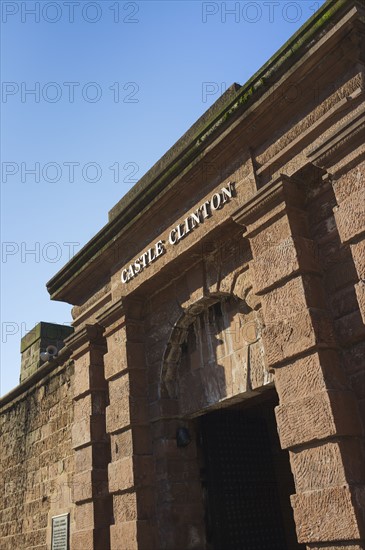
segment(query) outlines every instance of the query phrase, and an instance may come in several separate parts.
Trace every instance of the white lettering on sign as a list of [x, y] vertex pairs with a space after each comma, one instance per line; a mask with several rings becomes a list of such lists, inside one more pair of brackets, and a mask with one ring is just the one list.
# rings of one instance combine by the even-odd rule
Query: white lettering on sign
[[[168, 243], [174, 246], [182, 239], [201, 224], [208, 218], [212, 216], [215, 211], [222, 208], [225, 204], [231, 200], [233, 196], [233, 186], [230, 181], [225, 188], [224, 186], [219, 192], [213, 194], [210, 200], [204, 202], [198, 209], [191, 213], [185, 218], [184, 222], [179, 224], [170, 231], [168, 238]], [[126, 268], [121, 272], [121, 279], [122, 283], [126, 283], [134, 278], [158, 258], [166, 252], [165, 241], [159, 240]]]
[[63, 515], [52, 517], [52, 531], [51, 550], [68, 550], [69, 546], [68, 526], [69, 526], [69, 514], [63, 514]]

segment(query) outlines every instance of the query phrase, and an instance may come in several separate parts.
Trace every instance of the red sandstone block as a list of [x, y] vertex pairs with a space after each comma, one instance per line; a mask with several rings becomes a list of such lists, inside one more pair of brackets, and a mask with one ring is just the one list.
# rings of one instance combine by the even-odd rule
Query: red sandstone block
[[106, 470], [91, 469], [88, 471], [73, 475], [72, 487], [73, 502], [78, 503], [93, 499], [102, 498], [108, 495], [108, 489], [107, 474]]
[[338, 204], [342, 203], [348, 196], [362, 188], [365, 176], [365, 162], [360, 162], [356, 167], [350, 170], [337, 179], [334, 179], [333, 183], [333, 187], [336, 197]]
[[117, 525], [122, 522], [131, 521], [137, 520], [138, 515], [137, 506], [137, 495], [135, 491], [119, 494], [113, 494], [113, 512], [114, 520]]
[[320, 269], [318, 263], [318, 254], [314, 242], [308, 239], [301, 237], [288, 237], [276, 246], [256, 257], [252, 264], [254, 272], [254, 293], [261, 294], [271, 287], [278, 284], [283, 280], [299, 272], [314, 273], [320, 273]]
[[93, 450], [91, 444], [87, 446], [79, 449], [75, 453], [75, 473], [79, 473], [83, 472], [92, 468], [93, 464]]
[[87, 392], [90, 388], [90, 357], [88, 353], [81, 356], [75, 360], [74, 390], [74, 396], [82, 395]]
[[355, 311], [359, 308], [358, 302], [354, 288], [354, 284], [352, 282], [351, 284], [342, 289], [338, 289], [336, 292], [330, 293], [328, 302], [332, 313], [335, 319], [345, 316]]
[[266, 293], [262, 298], [264, 317], [265, 323], [271, 323], [295, 316], [308, 308], [313, 308], [326, 309], [326, 300], [324, 294], [322, 285], [317, 276], [308, 275], [298, 276], [289, 280], [284, 284]]
[[360, 539], [363, 527], [362, 523], [358, 523], [360, 516], [357, 516], [360, 500], [357, 500], [365, 495], [362, 489], [345, 487], [336, 487], [330, 489], [294, 495], [291, 498], [294, 514], [298, 539], [299, 543], [305, 543], [327, 541], [348, 541]]
[[111, 448], [112, 462], [115, 462], [123, 458], [131, 456], [134, 454], [133, 449], [133, 439], [132, 428], [126, 430], [121, 433], [111, 435]]
[[279, 405], [275, 410], [280, 440], [282, 448], [288, 448], [312, 441], [324, 439], [335, 435], [340, 436], [361, 435], [361, 428], [358, 415], [357, 405], [352, 392], [332, 390], [328, 391], [322, 391], [312, 395], [284, 405]]
[[147, 375], [145, 369], [135, 369], [135, 370], [127, 372], [121, 376], [109, 382], [109, 390], [110, 402], [114, 402], [125, 399], [129, 397], [141, 398], [146, 396], [147, 392]]
[[121, 522], [137, 520], [145, 520], [149, 519], [154, 515], [155, 499], [155, 489], [151, 487], [144, 487], [142, 488], [138, 488], [136, 491], [113, 495], [113, 512], [115, 523], [118, 524]]
[[111, 550], [153, 550], [155, 547], [155, 535], [154, 530], [150, 522], [140, 520], [138, 521], [134, 521], [124, 522], [117, 525], [112, 525], [110, 529], [111, 535]]
[[94, 506], [93, 502], [84, 502], [76, 506], [75, 511], [75, 523], [76, 531], [89, 530], [95, 528], [94, 511]]
[[128, 427], [131, 423], [129, 405], [129, 400], [125, 403], [119, 403], [117, 406], [117, 403], [109, 405], [106, 409], [106, 430], [108, 434], [114, 433]]
[[117, 350], [109, 351], [105, 354], [104, 359], [104, 367], [106, 381], [111, 379], [118, 374], [125, 371], [127, 368], [127, 363], [125, 355], [125, 349], [119, 349]]
[[109, 405], [106, 410], [106, 428], [108, 433], [114, 433], [122, 430], [131, 425], [143, 425], [147, 423], [147, 404], [145, 399], [139, 398], [128, 398], [121, 402], [120, 400], [116, 400]]
[[290, 450], [290, 459], [291, 467], [294, 478], [297, 493], [303, 493], [307, 491], [319, 490], [334, 487], [344, 486], [347, 484], [363, 484], [365, 480], [365, 471], [363, 467], [364, 461], [364, 450], [361, 441], [356, 438], [346, 438], [335, 441], [327, 441], [316, 444], [308, 448], [301, 448]]
[[363, 322], [365, 325], [365, 281], [360, 281], [359, 283], [355, 285], [355, 288], [358, 304]]
[[77, 423], [72, 426], [72, 447], [75, 449], [83, 446], [91, 442], [96, 441], [100, 442], [104, 441], [106, 437], [105, 428], [105, 416], [101, 414], [95, 414]]
[[76, 423], [72, 427], [72, 440], [73, 448], [76, 448], [91, 442], [90, 423], [89, 419], [85, 419], [81, 421]]
[[359, 242], [350, 245], [352, 255], [358, 276], [359, 280], [365, 280], [365, 241], [364, 239]]
[[133, 457], [127, 457], [112, 463], [108, 464], [109, 491], [112, 493], [129, 489], [140, 486], [149, 486], [152, 482], [152, 476], [154, 469], [153, 457], [143, 455], [139, 456], [137, 455]]
[[279, 245], [282, 241], [291, 237], [292, 233], [288, 217], [284, 215], [273, 222], [267, 229], [260, 232], [250, 239], [250, 242], [254, 258], [255, 258], [275, 247]]
[[334, 347], [334, 337], [331, 322], [326, 311], [308, 309], [303, 311], [298, 315], [268, 324], [264, 327], [262, 332], [268, 368], [274, 367], [280, 363], [300, 353], [308, 351], [317, 346], [324, 347]]
[[74, 393], [75, 397], [86, 394], [90, 391], [95, 390], [105, 390], [104, 370], [102, 365], [94, 365], [82, 369], [78, 367], [75, 367], [74, 389]]
[[144, 343], [123, 341], [123, 343], [116, 347], [113, 341], [109, 347], [109, 339], [108, 341], [108, 353], [106, 353], [104, 357], [105, 371], [105, 378], [108, 380], [127, 369], [143, 369], [146, 364], [146, 360], [144, 348]]
[[90, 393], [74, 401], [74, 423], [90, 417], [92, 413], [92, 397]]
[[150, 454], [152, 446], [149, 426], [133, 426], [133, 428], [122, 432], [122, 433], [111, 435], [111, 442], [112, 462], [134, 454]]
[[112, 494], [118, 491], [122, 491], [133, 488], [134, 485], [133, 457], [126, 457], [126, 458], [113, 462], [108, 465], [108, 469], [109, 489]]
[[127, 402], [130, 396], [129, 377], [127, 371], [123, 375], [113, 380], [109, 381], [109, 389], [110, 403], [114, 404], [118, 402], [122, 403]]
[[341, 202], [339, 206], [334, 209], [334, 213], [339, 233], [342, 243], [346, 243], [352, 241], [356, 238], [360, 237], [365, 231], [365, 191], [362, 189], [354, 192], [342, 202]]
[[94, 530], [90, 529], [86, 531], [78, 531], [71, 533], [71, 546], [72, 550], [94, 550], [94, 536], [93, 531]]
[[348, 375], [361, 371], [365, 368], [365, 341], [356, 344], [350, 348], [343, 351], [342, 355], [342, 359], [345, 370]]
[[359, 341], [364, 340], [365, 336], [365, 326], [363, 320], [361, 316], [360, 311], [356, 311], [339, 319], [334, 322], [334, 327], [338, 341], [341, 345], [348, 346]]
[[292, 401], [309, 396], [326, 389], [333, 389], [342, 390], [347, 389], [347, 381], [342, 369], [340, 368], [338, 354], [332, 350], [321, 350], [319, 353], [315, 352], [305, 357], [300, 358], [288, 364], [275, 369], [275, 386], [279, 396], [280, 404], [285, 404]]

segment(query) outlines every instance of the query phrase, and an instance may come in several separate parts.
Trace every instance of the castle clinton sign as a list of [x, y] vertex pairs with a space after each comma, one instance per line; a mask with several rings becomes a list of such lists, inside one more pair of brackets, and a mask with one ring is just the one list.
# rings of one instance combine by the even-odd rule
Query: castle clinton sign
[[196, 210], [188, 215], [185, 219], [183, 223], [179, 224], [170, 231], [168, 238], [168, 243], [162, 240], [157, 241], [154, 246], [143, 252], [143, 254], [122, 271], [121, 278], [122, 283], [126, 283], [134, 278], [152, 263], [165, 253], [167, 245], [175, 245], [208, 218], [217, 210], [222, 208], [225, 204], [231, 200], [233, 195], [233, 184], [230, 182], [218, 192], [212, 195], [211, 199], [206, 201]]

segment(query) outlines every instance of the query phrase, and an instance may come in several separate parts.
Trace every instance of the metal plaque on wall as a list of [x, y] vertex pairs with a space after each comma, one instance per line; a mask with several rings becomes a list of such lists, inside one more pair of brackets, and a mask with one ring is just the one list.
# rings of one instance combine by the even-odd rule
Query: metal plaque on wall
[[51, 550], [69, 550], [69, 513], [52, 517], [52, 533]]

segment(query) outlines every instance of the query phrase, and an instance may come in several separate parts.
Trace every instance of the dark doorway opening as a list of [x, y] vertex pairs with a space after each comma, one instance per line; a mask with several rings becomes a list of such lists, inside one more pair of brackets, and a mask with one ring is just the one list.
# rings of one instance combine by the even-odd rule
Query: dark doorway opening
[[200, 423], [203, 460], [202, 477], [205, 499], [206, 530], [207, 550], [300, 550], [306, 547], [297, 543], [295, 528], [289, 496], [295, 492], [287, 451], [281, 450], [276, 429], [274, 410], [276, 395], [270, 392], [268, 399], [254, 407], [239, 407], [224, 409], [207, 414], [200, 418]]

